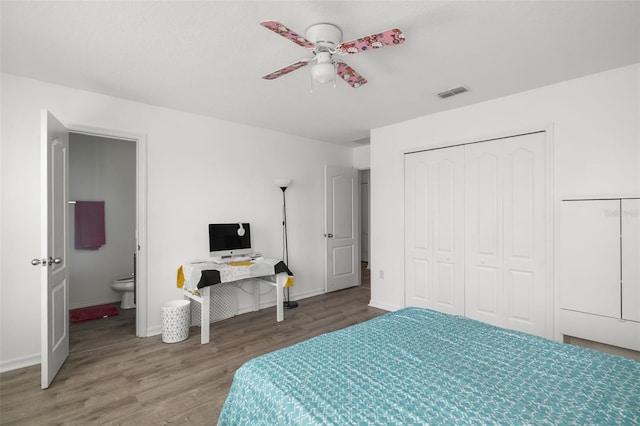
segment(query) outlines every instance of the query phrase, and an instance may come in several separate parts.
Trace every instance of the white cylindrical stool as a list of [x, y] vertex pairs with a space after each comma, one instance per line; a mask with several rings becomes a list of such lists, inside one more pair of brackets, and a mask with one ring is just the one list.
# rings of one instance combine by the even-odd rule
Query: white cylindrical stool
[[162, 341], [166, 343], [176, 343], [187, 339], [189, 335], [190, 319], [190, 300], [174, 300], [166, 303], [162, 308]]

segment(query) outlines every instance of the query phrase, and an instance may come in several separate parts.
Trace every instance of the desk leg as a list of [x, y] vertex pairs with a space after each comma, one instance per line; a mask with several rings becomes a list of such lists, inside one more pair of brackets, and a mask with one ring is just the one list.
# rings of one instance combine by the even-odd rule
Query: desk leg
[[205, 344], [209, 343], [210, 339], [210, 287], [205, 287], [199, 290], [202, 298], [201, 309], [201, 344]]
[[279, 273], [276, 277], [276, 286], [277, 322], [283, 321], [284, 317], [284, 310], [283, 306], [284, 300], [283, 293], [284, 285], [288, 278], [288, 274], [284, 273]]

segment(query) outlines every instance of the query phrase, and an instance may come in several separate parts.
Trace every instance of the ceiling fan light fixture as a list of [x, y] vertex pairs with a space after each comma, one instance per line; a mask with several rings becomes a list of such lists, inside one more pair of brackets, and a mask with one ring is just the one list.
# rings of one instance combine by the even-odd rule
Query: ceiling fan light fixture
[[311, 74], [314, 81], [324, 84], [334, 81], [335, 77], [335, 66], [331, 63], [318, 63], [313, 65], [311, 70]]
[[301, 36], [284, 25], [276, 21], [261, 21], [260, 25], [288, 39], [299, 46], [309, 49], [313, 51], [314, 58], [303, 59], [263, 76], [262, 79], [273, 80], [307, 65], [311, 65], [311, 92], [313, 92], [313, 82], [322, 84], [333, 82], [335, 87], [336, 74], [351, 87], [356, 88], [365, 85], [368, 81], [343, 61], [334, 59], [333, 55], [346, 55], [373, 50], [383, 47], [402, 44], [405, 40], [404, 35], [399, 28], [395, 28], [361, 37], [348, 41], [342, 42], [342, 31], [335, 25], [328, 23], [321, 23], [310, 26], [306, 32], [306, 38]]

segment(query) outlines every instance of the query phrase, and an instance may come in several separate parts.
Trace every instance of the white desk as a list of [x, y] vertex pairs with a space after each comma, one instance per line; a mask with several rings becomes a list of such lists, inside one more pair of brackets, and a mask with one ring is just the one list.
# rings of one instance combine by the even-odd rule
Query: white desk
[[[283, 321], [284, 317], [282, 289], [289, 278], [288, 272], [274, 273], [274, 266], [280, 261], [269, 259], [256, 261], [250, 266], [233, 266], [222, 264], [216, 264], [212, 262], [204, 262], [184, 264], [183, 269], [185, 280], [183, 291], [183, 296], [201, 304], [200, 324], [201, 330], [201, 344], [209, 343], [210, 339], [210, 285], [197, 289], [197, 285], [201, 278], [203, 271], [218, 270], [220, 274], [220, 283], [231, 282], [239, 282], [245, 280], [254, 280], [254, 311], [258, 311], [260, 307], [260, 295], [259, 284], [263, 283], [276, 287], [276, 303], [277, 313], [276, 318], [277, 322]], [[193, 292], [198, 289], [198, 294]]]

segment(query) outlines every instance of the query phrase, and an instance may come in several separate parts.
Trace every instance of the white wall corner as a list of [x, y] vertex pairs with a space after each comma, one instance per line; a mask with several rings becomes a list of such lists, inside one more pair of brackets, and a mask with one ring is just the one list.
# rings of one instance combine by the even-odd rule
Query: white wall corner
[[371, 168], [371, 149], [369, 144], [364, 146], [358, 147], [353, 148], [353, 167], [360, 170], [369, 169]]
[[386, 303], [372, 299], [371, 298], [369, 305], [371, 307], [384, 310], [390, 312], [399, 310], [405, 308], [402, 306], [397, 306]]

